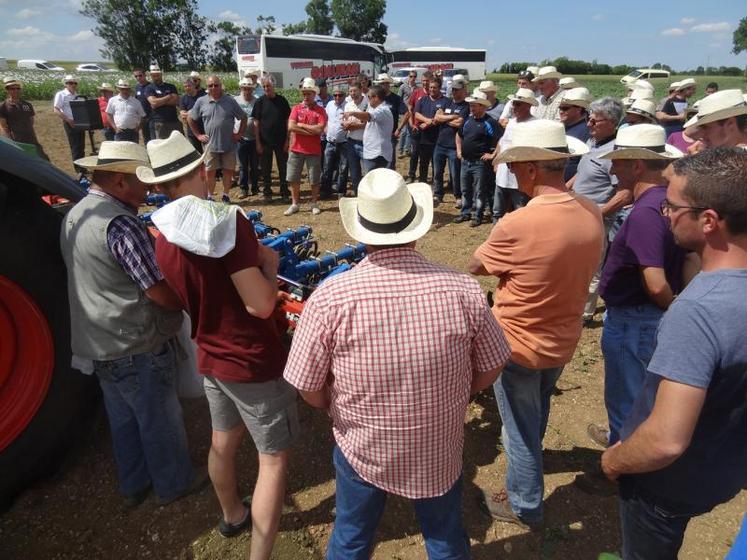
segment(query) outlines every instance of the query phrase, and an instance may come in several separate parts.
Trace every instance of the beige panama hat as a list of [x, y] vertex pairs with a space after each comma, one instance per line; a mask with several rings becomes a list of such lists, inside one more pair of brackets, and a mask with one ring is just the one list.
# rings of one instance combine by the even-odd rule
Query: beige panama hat
[[630, 160], [635, 159], [663, 160], [681, 158], [684, 154], [679, 149], [666, 143], [666, 131], [661, 125], [643, 123], [625, 127], [619, 130], [616, 137], [614, 149], [598, 157], [609, 160], [622, 159]]
[[131, 89], [131, 85], [130, 85], [129, 81], [128, 81], [124, 79], [120, 79], [117, 81], [116, 88], [119, 89]]
[[592, 95], [586, 87], [578, 87], [567, 90], [560, 104], [568, 105], [572, 105], [588, 109], [593, 99]]
[[692, 78], [687, 78], [680, 81], [677, 88], [676, 87], [676, 91], [681, 91], [690, 87], [697, 86], [697, 85], [696, 81]]
[[657, 124], [656, 115], [656, 105], [654, 101], [650, 99], [636, 99], [628, 109], [627, 107], [626, 113], [636, 114], [647, 119], [653, 124]]
[[642, 89], [649, 90], [652, 94], [655, 90], [655, 86], [650, 82], [644, 79], [639, 79], [632, 83], [630, 87], [631, 90]]
[[131, 174], [135, 174], [138, 167], [143, 166], [149, 166], [148, 154], [145, 147], [133, 142], [125, 141], [105, 141], [101, 143], [98, 151], [98, 155], [86, 157], [74, 161], [75, 165], [91, 171], [97, 170], [102, 171], [126, 173]]
[[302, 91], [312, 91], [318, 94], [320, 89], [317, 87], [314, 78], [308, 77], [303, 79], [299, 89]]
[[485, 80], [481, 81], [477, 89], [483, 92], [497, 92], [498, 88], [492, 80]]
[[11, 77], [6, 77], [4, 78], [3, 79], [3, 87], [6, 88], [13, 86], [17, 86], [21, 87], [22, 85], [21, 81], [15, 78]]
[[476, 103], [488, 107], [492, 104], [490, 102], [487, 98], [487, 96], [481, 89], [477, 88], [473, 90], [473, 94], [465, 99], [469, 103]]
[[529, 89], [525, 88], [519, 88], [516, 93], [508, 96], [508, 100], [527, 103], [533, 106], [537, 106], [538, 102], [533, 91]]
[[563, 77], [561, 73], [557, 71], [556, 66], [545, 66], [540, 68], [536, 74], [535, 72], [535, 78], [531, 81], [537, 82], [548, 79], [559, 79]]
[[669, 85], [668, 90], [670, 92], [675, 91], [679, 88], [680, 84], [680, 82], [678, 81], [674, 81], [676, 82], [673, 82]]
[[76, 76], [71, 74], [67, 74], [69, 75], [65, 75], [62, 81], [63, 84], [72, 83], [78, 83], [78, 80]]
[[197, 71], [191, 71], [189, 75], [190, 78], [195, 79], [201, 80], [202, 79], [200, 73]]
[[111, 84], [107, 82], [103, 82], [99, 87], [99, 91], [106, 91], [113, 92], [115, 91], [114, 87]]
[[636, 88], [631, 91], [629, 96], [622, 99], [623, 105], [627, 108], [631, 106], [636, 100], [641, 99], [645, 99], [654, 100], [654, 91], [643, 88]]
[[425, 183], [412, 183], [407, 185], [401, 175], [393, 170], [381, 168], [372, 170], [364, 176], [359, 185], [357, 198], [344, 198], [339, 201], [340, 218], [345, 229], [352, 238], [359, 242], [371, 245], [392, 245], [409, 243], [418, 239], [428, 232], [433, 220], [433, 198], [431, 186]]
[[246, 87], [251, 88], [255, 88], [256, 86], [255, 82], [252, 78], [246, 77], [245, 77], [240, 80], [239, 85], [240, 88]]
[[560, 87], [564, 90], [568, 90], [581, 87], [579, 83], [576, 81], [575, 77], [566, 76], [560, 79], [559, 82]]
[[688, 129], [713, 122], [740, 115], [747, 114], [747, 102], [741, 90], [737, 89], [730, 89], [716, 92], [703, 98], [696, 103], [697, 114], [684, 124], [684, 128]]
[[147, 184], [164, 183], [185, 175], [200, 165], [208, 152], [200, 154], [194, 148], [184, 135], [174, 130], [168, 138], [152, 140], [147, 144], [147, 153], [150, 159], [150, 166], [138, 167], [136, 171], [138, 179]]
[[496, 160], [500, 163], [539, 161], [561, 159], [584, 155], [590, 150], [585, 143], [573, 137], [565, 135], [565, 126], [558, 121], [543, 119], [538, 119], [531, 121], [518, 123], [513, 130], [512, 146], [501, 152]]
[[524, 71], [529, 72], [531, 72], [535, 77], [539, 72], [540, 68], [537, 66], [527, 66], [526, 70]]
[[161, 74], [162, 72], [158, 64], [153, 64], [149, 66], [149, 73], [154, 74], [152, 73]]
[[381, 84], [386, 83], [393, 84], [394, 80], [386, 73], [380, 73], [377, 77], [373, 82], [375, 84]]

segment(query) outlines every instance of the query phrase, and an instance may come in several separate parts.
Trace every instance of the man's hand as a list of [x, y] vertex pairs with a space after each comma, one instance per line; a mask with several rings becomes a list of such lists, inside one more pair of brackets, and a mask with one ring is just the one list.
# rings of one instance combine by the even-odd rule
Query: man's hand
[[399, 139], [398, 138], [400, 137], [401, 131], [400, 129], [394, 131], [393, 138]]
[[603, 452], [601, 459], [601, 466], [602, 470], [607, 478], [612, 482], [616, 482], [620, 475], [620, 473], [612, 469], [610, 462], [611, 455], [615, 452], [614, 450], [620, 446], [621, 442], [619, 441]]
[[482, 155], [480, 159], [485, 162], [489, 162], [493, 160], [493, 154], [491, 153], [486, 153]]
[[456, 154], [457, 159], [461, 160], [462, 158], [462, 153], [461, 151], [457, 151]]
[[209, 136], [208, 136], [205, 134], [198, 134], [200, 135], [196, 135], [196, 137], [201, 143], [205, 144], [209, 143]]
[[287, 153], [289, 152], [289, 139], [286, 139], [285, 143], [284, 144], [284, 152]]
[[235, 142], [239, 142], [242, 138], [243, 137], [241, 134], [237, 133], [233, 133], [232, 136], [232, 140]]

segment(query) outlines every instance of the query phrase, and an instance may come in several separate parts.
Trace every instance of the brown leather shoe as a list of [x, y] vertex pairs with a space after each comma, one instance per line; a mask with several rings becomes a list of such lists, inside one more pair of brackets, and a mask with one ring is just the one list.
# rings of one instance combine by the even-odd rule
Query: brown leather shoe
[[605, 427], [595, 424], [589, 424], [587, 427], [587, 434], [592, 441], [603, 448], [607, 448], [609, 445], [609, 430]]
[[526, 529], [533, 529], [539, 526], [539, 523], [529, 523], [521, 519], [513, 510], [510, 504], [507, 492], [505, 488], [496, 493], [489, 493], [483, 490], [480, 502], [483, 509], [494, 519], [501, 522], [516, 524]]

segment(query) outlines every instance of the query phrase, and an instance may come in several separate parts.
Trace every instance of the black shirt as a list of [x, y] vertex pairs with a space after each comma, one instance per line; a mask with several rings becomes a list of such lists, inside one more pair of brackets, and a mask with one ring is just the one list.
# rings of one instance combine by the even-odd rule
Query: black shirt
[[[451, 101], [443, 96], [435, 100], [428, 96], [424, 96], [417, 101], [415, 108], [415, 112], [420, 114], [428, 118], [433, 118], [438, 110], [443, 108]], [[434, 125], [420, 130], [420, 143], [426, 145], [435, 145], [438, 138], [439, 130], [439, 126]]]
[[400, 110], [404, 105], [401, 97], [395, 93], [391, 92], [384, 98], [384, 102], [388, 104], [392, 113], [393, 117], [393, 132], [396, 131], [400, 115]]
[[503, 129], [496, 120], [486, 114], [482, 118], [478, 119], [473, 116], [469, 116], [458, 131], [459, 136], [462, 140], [462, 147], [461, 151], [463, 159], [474, 161], [479, 160], [485, 153], [492, 153], [503, 134]]
[[151, 111], [151, 107], [147, 99], [145, 92], [146, 88], [151, 84], [147, 82], [143, 85], [137, 83], [135, 90], [135, 96], [138, 101], [140, 101], [142, 107], [145, 112], [146, 117], [150, 115]]
[[[455, 148], [455, 136], [458, 129], [446, 123], [439, 125], [439, 129], [437, 143], [440, 146], [448, 148]], [[458, 103], [450, 99], [448, 103], [443, 110], [444, 114], [449, 115], [457, 114], [462, 118], [466, 120], [469, 115], [469, 105], [466, 100]]]
[[[153, 121], [168, 122], [178, 122], [177, 110], [175, 105], [166, 105], [155, 108], [151, 108], [151, 118]], [[146, 98], [151, 97], [162, 98], [172, 94], [178, 94], [176, 87], [172, 84], [164, 82], [158, 85], [154, 83], [149, 84], [145, 89], [144, 94]]]
[[282, 95], [277, 94], [272, 98], [266, 95], [261, 96], [255, 103], [252, 112], [252, 117], [260, 122], [260, 141], [264, 144], [274, 146], [285, 144], [287, 133], [288, 119], [291, 113], [291, 109], [287, 101]]
[[[187, 94], [182, 95], [180, 99], [179, 106], [180, 109], [189, 112], [193, 107], [198, 99], [206, 94], [205, 89], [199, 89], [194, 96]], [[191, 127], [187, 126], [187, 134], [190, 138], [194, 136], [192, 132]], [[204, 130], [201, 121], [198, 125], [198, 128]]]

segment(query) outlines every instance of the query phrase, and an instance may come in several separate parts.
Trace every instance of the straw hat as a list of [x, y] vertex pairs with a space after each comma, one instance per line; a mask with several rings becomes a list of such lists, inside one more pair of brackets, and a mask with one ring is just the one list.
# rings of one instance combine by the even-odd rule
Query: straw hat
[[303, 79], [299, 89], [302, 91], [312, 91], [317, 94], [319, 93], [319, 88], [317, 87], [313, 78], [308, 77]]
[[538, 119], [531, 121], [518, 123], [513, 130], [512, 146], [500, 153], [496, 161], [500, 163], [536, 161], [562, 159], [584, 155], [590, 151], [585, 143], [573, 137], [565, 135], [565, 126], [556, 120]]
[[638, 79], [628, 88], [632, 90], [641, 89], [649, 90], [653, 94], [655, 90], [655, 86], [648, 81], [643, 79]]
[[516, 93], [508, 96], [508, 99], [514, 101], [527, 103], [533, 106], [537, 106], [538, 102], [532, 90], [525, 88], [519, 88]]
[[483, 92], [497, 92], [498, 90], [496, 84], [491, 80], [485, 80], [481, 81], [477, 89]]
[[568, 90], [580, 87], [580, 84], [574, 79], [576, 78], [567, 76], [560, 79], [559, 82], [560, 88], [564, 90]]
[[359, 185], [357, 198], [344, 198], [339, 201], [340, 216], [345, 230], [354, 240], [371, 245], [392, 245], [409, 243], [418, 239], [429, 231], [433, 218], [433, 197], [430, 185], [423, 183], [412, 183], [407, 186], [401, 175], [393, 170], [381, 168], [372, 170], [364, 176]]
[[653, 124], [657, 124], [656, 115], [656, 103], [650, 99], [636, 99], [626, 111], [626, 113], [636, 114], [645, 118]]
[[7, 88], [11, 86], [16, 86], [21, 87], [22, 83], [18, 79], [10, 77], [7, 77], [3, 78], [3, 88]]
[[137, 177], [144, 183], [149, 184], [164, 183], [185, 175], [200, 165], [208, 152], [208, 149], [202, 155], [197, 152], [186, 137], [178, 131], [173, 131], [167, 139], [161, 139], [151, 140], [147, 145], [147, 154], [150, 159], [150, 167], [138, 167], [136, 171]]
[[199, 72], [197, 71], [191, 71], [189, 75], [190, 78], [194, 79], [201, 80], [201, 76]]
[[675, 91], [679, 88], [680, 84], [679, 80], [671, 83], [668, 89], [669, 92]]
[[552, 79], [559, 79], [563, 77], [561, 73], [557, 71], [556, 66], [546, 66], [539, 68], [538, 72], [535, 72], [535, 78], [531, 81], [536, 82], [541, 80]]
[[128, 81], [124, 79], [120, 79], [117, 81], [116, 88], [119, 89], [131, 89], [131, 85], [130, 85], [129, 81]]
[[680, 81], [676, 91], [681, 91], [690, 87], [696, 86], [697, 85], [696, 81], [692, 78], [687, 78], [685, 79]]
[[628, 108], [638, 99], [643, 99], [654, 100], [654, 91], [643, 88], [636, 88], [631, 91], [629, 96], [622, 99], [622, 102], [625, 107]]
[[528, 72], [532, 73], [535, 77], [539, 72], [540, 68], [537, 66], [528, 66], [525, 71]]
[[730, 117], [747, 114], [747, 102], [740, 89], [730, 89], [716, 92], [702, 99], [697, 102], [697, 114], [684, 124], [685, 129], [693, 127], [697, 127], [701, 125], [722, 120]]
[[110, 83], [106, 82], [105, 82], [98, 87], [99, 91], [105, 91], [114, 92], [114, 88]]
[[145, 147], [133, 142], [125, 141], [105, 141], [101, 143], [98, 151], [98, 155], [86, 157], [74, 161], [75, 165], [91, 171], [97, 170], [102, 171], [126, 173], [135, 175], [137, 167], [150, 165], [147, 152]]
[[240, 79], [239, 86], [241, 88], [246, 87], [251, 88], [255, 88], [256, 86], [254, 80], [248, 77], [247, 77]]
[[373, 82], [375, 85], [386, 83], [393, 84], [394, 80], [386, 73], [380, 73], [377, 77]]
[[598, 157], [611, 160], [620, 159], [630, 160], [637, 159], [660, 160], [681, 158], [684, 154], [679, 149], [666, 143], [666, 133], [664, 127], [654, 124], [648, 124], [644, 123], [625, 127], [619, 130], [616, 137], [614, 149]]
[[572, 105], [588, 109], [589, 106], [593, 99], [593, 98], [588, 89], [584, 87], [576, 87], [566, 91], [561, 103], [567, 105]]
[[151, 64], [149, 68], [149, 73], [154, 74], [154, 73], [159, 74], [163, 73], [162, 72], [160, 68], [157, 64]]
[[65, 75], [62, 81], [63, 84], [72, 83], [78, 83], [78, 81], [77, 77], [71, 74], [67, 74], [69, 75]]
[[479, 87], [473, 90], [473, 94], [465, 99], [469, 103], [476, 103], [488, 107], [492, 104], [490, 102], [487, 98], [487, 95]]

